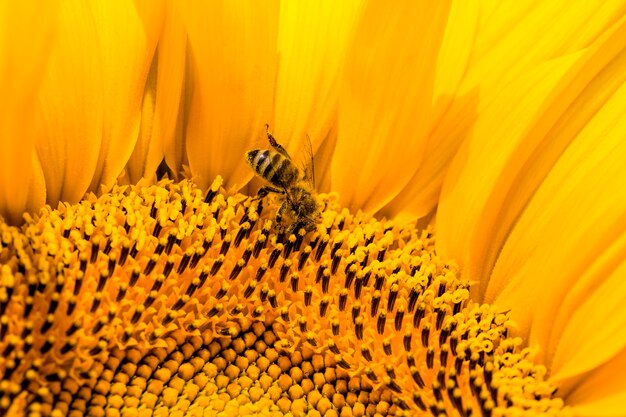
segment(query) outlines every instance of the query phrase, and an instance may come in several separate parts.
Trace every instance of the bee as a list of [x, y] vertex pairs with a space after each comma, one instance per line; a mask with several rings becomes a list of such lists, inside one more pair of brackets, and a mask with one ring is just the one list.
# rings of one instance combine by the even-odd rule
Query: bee
[[274, 193], [278, 196], [280, 205], [276, 213], [276, 223], [281, 231], [293, 233], [303, 228], [307, 233], [314, 230], [321, 217], [321, 212], [314, 188], [314, 174], [312, 150], [309, 143], [310, 164], [304, 169], [300, 169], [293, 161], [285, 149], [280, 145], [269, 131], [269, 125], [266, 125], [266, 133], [271, 149], [254, 149], [246, 152], [245, 157], [247, 162], [257, 175], [262, 178], [270, 184], [260, 188], [257, 194], [257, 198], [263, 198], [270, 193]]

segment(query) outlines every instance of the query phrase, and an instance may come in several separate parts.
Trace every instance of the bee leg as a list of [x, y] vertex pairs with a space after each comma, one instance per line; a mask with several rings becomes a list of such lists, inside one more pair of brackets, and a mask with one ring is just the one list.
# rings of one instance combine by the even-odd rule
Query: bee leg
[[256, 213], [260, 215], [263, 210], [263, 199], [259, 199], [258, 202], [256, 210]]
[[287, 207], [284, 201], [280, 206], [276, 212], [275, 219], [275, 229], [277, 233], [277, 243], [284, 243], [285, 239], [288, 234], [288, 228], [282, 223], [283, 219], [283, 215]]
[[282, 221], [283, 214], [286, 208], [286, 206], [283, 202], [279, 208], [276, 213], [275, 220], [277, 225], [280, 225]]
[[265, 197], [270, 193], [284, 194], [285, 192], [286, 191], [280, 189], [267, 186], [263, 186], [258, 190], [256, 199], [257, 198], [261, 199]]
[[269, 142], [272, 147], [281, 154], [291, 160], [291, 158], [285, 149], [278, 143], [274, 137], [269, 131], [269, 124], [265, 124], [266, 130], [266, 132], [268, 139]]

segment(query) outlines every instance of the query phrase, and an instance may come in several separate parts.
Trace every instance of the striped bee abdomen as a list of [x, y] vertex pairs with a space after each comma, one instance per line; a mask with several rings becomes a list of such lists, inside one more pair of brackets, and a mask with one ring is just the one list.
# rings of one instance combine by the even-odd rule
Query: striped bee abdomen
[[286, 189], [298, 181], [300, 172], [296, 165], [289, 159], [277, 152], [268, 150], [256, 149], [246, 152], [246, 160], [248, 163], [258, 175], [272, 184]]

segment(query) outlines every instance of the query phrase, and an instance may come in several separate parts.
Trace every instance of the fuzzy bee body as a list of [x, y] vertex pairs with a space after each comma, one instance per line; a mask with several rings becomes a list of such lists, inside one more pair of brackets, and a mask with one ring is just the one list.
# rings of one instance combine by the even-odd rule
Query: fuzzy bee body
[[258, 197], [262, 198], [271, 193], [277, 193], [280, 204], [276, 214], [276, 222], [282, 230], [293, 233], [302, 228], [308, 231], [314, 230], [320, 218], [320, 210], [313, 184], [311, 159], [311, 175], [297, 166], [286, 151], [267, 130], [267, 136], [272, 149], [254, 149], [247, 152], [245, 156], [247, 162], [257, 175], [272, 185], [263, 187], [258, 191]]

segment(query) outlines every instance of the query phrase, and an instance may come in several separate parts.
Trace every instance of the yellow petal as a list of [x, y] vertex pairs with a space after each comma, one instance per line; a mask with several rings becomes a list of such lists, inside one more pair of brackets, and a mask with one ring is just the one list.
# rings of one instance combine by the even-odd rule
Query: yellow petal
[[[478, 23], [480, 22], [480, 2], [452, 2], [442, 43], [437, 60], [434, 87], [433, 117], [429, 120], [429, 139], [423, 143], [425, 155], [412, 177], [398, 195], [390, 202], [386, 212], [400, 222], [404, 222], [425, 216], [436, 206], [444, 176], [463, 139], [467, 136], [466, 125], [475, 119], [475, 109], [478, 98], [475, 91], [458, 92], [459, 84], [467, 74], [469, 61], [472, 55]], [[453, 123], [441, 123], [442, 115], [453, 116], [445, 113], [452, 105], [463, 113], [453, 113], [457, 120]]]
[[192, 174], [202, 188], [206, 188], [216, 175], [220, 174], [229, 180], [228, 186], [241, 186], [253, 174], [244, 162], [244, 153], [256, 142], [266, 143], [264, 136], [264, 125], [271, 121], [277, 58], [276, 45], [278, 27], [279, 3], [274, 1], [267, 3], [254, 1], [238, 2], [214, 2], [196, 1], [177, 4], [188, 32], [190, 49], [186, 117], [186, 149]]
[[367, 4], [358, 23], [355, 36], [350, 46], [340, 92], [338, 137], [331, 169], [332, 188], [339, 191], [342, 200], [349, 207], [374, 212], [384, 207], [405, 186], [422, 161], [430, 121], [435, 64], [447, 18], [449, 6], [447, 2], [422, 2], [392, 3], [372, 2]]
[[111, 186], [122, 171], [132, 153], [139, 134], [140, 123], [145, 86], [160, 32], [161, 18], [159, 7], [152, 9], [149, 2], [133, 1], [91, 2], [95, 18], [98, 44], [91, 46], [100, 49], [100, 62], [104, 79], [100, 91], [104, 108], [102, 139], [97, 167], [90, 188], [95, 189], [101, 184]]
[[[544, 347], [548, 362], [557, 354], [561, 371], [567, 376], [585, 371], [601, 363], [626, 344], [626, 339], [613, 334], [612, 343], [605, 342], [593, 322], [625, 323], [626, 316], [610, 310], [613, 300], [621, 304], [626, 296], [626, 288], [618, 286], [610, 280], [623, 281], [623, 272], [614, 272], [616, 260], [623, 259], [623, 248], [610, 249], [626, 230], [626, 200], [621, 192], [626, 176], [626, 144], [623, 139], [626, 131], [623, 109], [626, 102], [626, 85], [615, 86], [626, 81], [626, 49], [593, 81], [563, 116], [572, 129], [563, 128], [552, 132], [552, 140], [559, 142], [561, 137], [576, 135], [534, 194], [517, 220], [500, 254], [486, 293], [486, 299], [516, 311], [515, 316], [525, 331], [530, 333], [530, 342], [537, 342]], [[564, 332], [580, 332], [569, 336], [579, 340], [575, 352], [563, 344]], [[541, 172], [546, 161], [537, 156], [526, 167], [529, 172]], [[596, 353], [584, 362], [575, 361], [573, 355], [591, 348]], [[519, 191], [519, 195], [513, 197], [511, 206], [516, 206], [525, 192]], [[529, 185], [518, 182], [519, 190], [526, 190]], [[603, 301], [604, 296], [611, 294], [617, 299]], [[570, 349], [569, 354], [561, 354], [560, 349]], [[504, 228], [511, 224], [508, 219], [502, 222]], [[530, 302], [534, 309], [524, 308]], [[603, 296], [595, 298], [594, 291]], [[604, 324], [607, 329], [612, 325]]]
[[451, 12], [448, 31], [440, 54], [434, 95], [447, 103], [438, 107], [438, 115], [459, 118], [458, 107], [466, 103], [455, 103], [457, 96], [463, 96], [480, 86], [481, 101], [490, 101], [506, 90], [510, 81], [526, 73], [528, 69], [549, 60], [577, 52], [587, 47], [602, 33], [624, 14], [624, 6], [621, 0], [598, 2], [560, 0], [548, 2], [526, 0], [515, 2], [475, 2], [468, 4], [455, 4]]
[[[606, 375], [608, 365], [622, 363], [626, 340], [622, 330], [626, 324], [623, 306], [626, 296], [623, 259], [626, 254], [626, 200], [622, 191], [626, 174], [626, 122], [623, 117], [626, 99], [626, 18], [622, 18], [586, 49], [537, 68], [515, 82], [508, 91], [479, 113], [472, 138], [464, 143], [445, 181], [438, 218], [441, 252], [459, 258], [467, 278], [480, 280], [476, 297], [511, 312], [528, 344], [541, 348], [540, 357], [549, 366], [553, 380], [560, 384], [566, 403], [581, 406], [588, 415], [603, 415], [590, 411], [589, 405], [606, 406], [605, 415], [623, 415], [612, 412], [624, 395], [607, 380], [600, 383], [600, 375]], [[591, 376], [597, 385], [594, 391], [587, 382]], [[613, 371], [623, 373], [624, 366]]]
[[[579, 376], [605, 362], [626, 345], [626, 338], [621, 330], [626, 324], [623, 304], [626, 294], [623, 260], [626, 253], [623, 232], [626, 228], [626, 199], [615, 191], [622, 188], [626, 177], [624, 169], [626, 158], [626, 147], [623, 143], [624, 122], [616, 119], [621, 118], [618, 108], [622, 108], [626, 96], [623, 91], [617, 105], [606, 107], [569, 147], [535, 195], [513, 231], [501, 253], [494, 271], [493, 286], [504, 285], [496, 295], [488, 289], [487, 299], [506, 309], [510, 308], [531, 343], [542, 347], [545, 362], [552, 366], [555, 378], [564, 379]], [[597, 134], [611, 131], [606, 137]]]
[[[430, 162], [432, 167], [424, 167], [416, 177], [416, 186], [412, 190], [430, 190], [433, 195], [439, 191], [445, 171], [453, 156], [459, 142], [467, 139], [469, 135], [479, 138], [484, 135], [494, 136], [492, 124], [501, 120], [493, 116], [493, 109], [489, 114], [483, 115], [485, 108], [498, 101], [501, 106], [515, 104], [518, 100], [501, 96], [524, 92], [518, 90], [520, 79], [526, 78], [528, 73], [542, 70], [536, 69], [557, 59], [566, 59], [589, 45], [605, 30], [623, 14], [623, 1], [597, 2], [575, 1], [540, 2], [534, 1], [456, 4], [451, 13], [448, 32], [441, 50], [435, 87], [436, 105], [430, 143], [438, 145], [425, 164]], [[416, 206], [413, 211], [424, 211], [433, 200], [417, 199], [411, 204]], [[467, 23], [475, 14], [477, 25], [475, 29]], [[517, 116], [522, 118], [531, 114], [528, 110], [518, 111]], [[467, 229], [458, 229], [458, 236], [468, 236]], [[454, 201], [451, 206], [467, 206], [467, 202]], [[470, 204], [478, 204], [477, 198], [472, 197]], [[548, 89], [547, 80], [541, 80], [544, 87]], [[487, 124], [483, 125], [480, 119], [488, 119]], [[559, 77], [553, 77], [552, 82], [557, 81]], [[526, 122], [519, 120], [520, 127]], [[464, 215], [471, 222], [471, 216]], [[493, 154], [502, 153], [494, 150]]]
[[[473, 127], [473, 137], [479, 139], [467, 140], [452, 168], [442, 195], [439, 214], [441, 229], [441, 250], [466, 265], [466, 273], [476, 278], [483, 278], [480, 294], [485, 292], [486, 276], [491, 270], [500, 247], [508, 232], [508, 226], [515, 220], [519, 211], [560, 152], [569, 142], [574, 132], [563, 135], [559, 140], [554, 139], [554, 132], [549, 132], [565, 108], [619, 49], [621, 42], [618, 38], [614, 43], [607, 42], [602, 51], [596, 47], [589, 50], [579, 63], [564, 79], [562, 75], [573, 63], [578, 61], [578, 53], [545, 63], [519, 79], [513, 80], [506, 90], [506, 95], [502, 94], [485, 109], [479, 109], [480, 116]], [[534, 151], [541, 155], [541, 170], [534, 166], [532, 170], [523, 166]], [[505, 200], [509, 192], [519, 192], [518, 198]], [[524, 186], [517, 184], [513, 187], [514, 181], [523, 181]], [[460, 207], [463, 211], [462, 215], [454, 215]], [[576, 129], [577, 124], [572, 124], [568, 129]], [[548, 104], [542, 103], [549, 95]], [[559, 81], [560, 86], [553, 89]], [[462, 172], [471, 173], [463, 176]]]
[[162, 21], [160, 41], [151, 66], [143, 98], [140, 134], [134, 150], [127, 167], [128, 178], [131, 183], [136, 183], [143, 177], [153, 180], [159, 165], [165, 156], [170, 161], [172, 173], [177, 174], [182, 170], [181, 157], [183, 147], [181, 126], [182, 120], [181, 104], [185, 70], [186, 42], [186, 33], [177, 9], [171, 2], [156, 2], [147, 10], [163, 14], [156, 18], [152, 18], [151, 21]]
[[507, 93], [481, 111], [481, 116], [476, 120], [472, 137], [468, 138], [458, 152], [445, 180], [437, 213], [438, 250], [464, 265], [464, 274], [474, 280], [482, 279], [479, 285], [474, 287], [474, 292], [481, 298], [484, 294], [487, 280], [499, 249], [497, 243], [507, 235], [497, 230], [502, 226], [497, 215], [502, 207], [508, 189], [493, 191], [497, 183], [507, 184], [514, 180], [512, 172], [518, 173], [524, 163], [519, 154], [526, 155], [535, 148], [538, 137], [526, 137], [526, 132], [532, 121], [542, 113], [541, 104], [551, 92], [553, 87], [578, 57], [574, 55], [541, 66], [509, 86]]
[[[607, 36], [580, 61], [563, 79], [560, 87], [555, 90], [547, 102], [542, 115], [529, 130], [527, 139], [510, 160], [492, 193], [490, 204], [491, 216], [483, 216], [485, 220], [478, 225], [483, 231], [492, 230], [492, 245], [498, 247], [508, 235], [508, 245], [518, 241], [524, 246], [509, 255], [500, 254], [496, 271], [487, 291], [488, 300], [498, 294], [511, 277], [536, 249], [537, 243], [545, 240], [544, 234], [554, 227], [550, 222], [558, 220], [562, 222], [571, 221], [570, 213], [586, 214], [585, 219], [575, 219], [578, 227], [566, 235], [558, 235], [557, 238], [568, 239], [584, 227], [584, 222], [603, 210], [606, 201], [613, 200], [614, 190], [620, 189], [621, 179], [619, 175], [624, 155], [619, 145], [624, 131], [623, 123], [620, 119], [623, 105], [622, 84], [626, 79], [626, 18], [614, 32]], [[578, 191], [582, 203], [572, 207], [565, 206], [570, 188]], [[588, 201], [590, 212], [581, 211], [585, 199], [602, 194], [604, 200]], [[482, 260], [483, 266], [488, 267], [494, 258], [488, 257], [488, 261]], [[522, 228], [522, 210], [527, 219]], [[610, 177], [610, 169], [614, 169], [616, 177]], [[549, 207], [557, 213], [553, 219]], [[566, 208], [567, 217], [561, 213]], [[511, 231], [513, 224], [517, 229]], [[611, 182], [616, 188], [611, 189]]]
[[[317, 149], [328, 135], [332, 124], [336, 122], [339, 70], [345, 56], [345, 49], [354, 28], [354, 23], [361, 5], [361, 0], [353, 0], [338, 2], [330, 0], [311, 2], [281, 2], [278, 38], [279, 66], [277, 75], [274, 120], [270, 122], [274, 135], [287, 149], [297, 162], [306, 157], [303, 151], [308, 134], [312, 142], [313, 148]], [[331, 158], [316, 158], [316, 174], [326, 173], [330, 168], [323, 164]]]
[[42, 69], [47, 63], [56, 15], [57, 2], [42, 2], [33, 1], [17, 2], [0, 2], [0, 89], [2, 96], [0, 103], [0, 188], [0, 216], [4, 216], [10, 223], [20, 223], [23, 211], [35, 210], [45, 202], [45, 190], [42, 171], [35, 150], [35, 116], [32, 110], [36, 101], [43, 74]]
[[[124, 171], [117, 182], [127, 181], [136, 185], [145, 175], [152, 181], [156, 178], [156, 169], [164, 156], [163, 146], [157, 133], [155, 124], [156, 112], [158, 64], [156, 55], [153, 61], [147, 78], [143, 95], [140, 126], [136, 143], [132, 153], [129, 158]], [[151, 168], [151, 173], [146, 170]]]
[[42, 162], [49, 202], [53, 205], [62, 200], [76, 202], [82, 197], [92, 181], [96, 167], [102, 139], [103, 119], [103, 106], [102, 99], [103, 79], [97, 42], [97, 36], [94, 19], [89, 4], [81, 1], [68, 1], [60, 3], [57, 35], [54, 40], [40, 95], [40, 103], [38, 107], [38, 133], [37, 150]]
[[91, 3], [67, 1], [63, 2], [59, 16], [59, 33], [52, 50], [51, 62], [42, 89], [39, 113], [39, 138], [37, 146], [46, 179], [49, 203], [54, 204], [59, 201], [78, 201], [88, 189], [97, 190], [101, 184], [112, 186], [129, 158], [138, 135], [143, 92], [158, 33], [158, 8], [137, 8], [134, 1], [102, 2]]
[[[619, 331], [626, 323], [626, 314], [621, 307], [626, 297], [623, 266], [626, 200], [621, 192], [626, 176], [626, 122], [623, 117], [626, 93], [626, 17], [590, 47], [561, 78], [555, 88], [549, 89], [551, 81], [542, 77], [534, 83], [519, 83], [513, 91], [522, 105], [500, 101], [483, 113], [500, 122], [489, 135], [477, 136], [482, 139], [466, 144], [446, 181], [439, 220], [445, 245], [451, 243], [463, 258], [466, 276], [481, 279], [479, 298], [509, 310], [531, 346], [539, 346], [545, 363], [551, 367], [554, 378], [575, 386], [585, 379], [585, 373], [599, 368], [625, 348], [626, 340]], [[506, 119], [506, 115], [497, 111], [498, 105], [518, 118], [532, 123], [526, 127]], [[538, 109], [535, 121], [523, 115], [524, 104], [527, 109]], [[602, 401], [603, 391], [599, 389], [594, 400]], [[526, 95], [521, 94], [519, 87], [526, 88]], [[544, 77], [554, 76], [555, 72], [549, 71]], [[477, 133], [483, 131], [477, 122]]]
[[568, 404], [571, 405], [576, 416], [587, 417], [623, 417], [625, 414], [624, 404], [626, 403], [626, 378], [624, 378], [624, 371], [626, 368], [626, 350], [622, 350], [621, 352], [604, 365], [590, 373], [583, 379], [579, 380], [573, 391], [567, 396]]
[[614, 244], [598, 257], [582, 275], [576, 284], [565, 295], [558, 311], [551, 335], [551, 339], [549, 345], [554, 351], [552, 361], [552, 379], [558, 382], [570, 380], [568, 384], [562, 386], [563, 391], [575, 389], [581, 378], [575, 378], [614, 360], [615, 356], [626, 348], [626, 334], [623, 330], [626, 326], [626, 311], [623, 307], [626, 299], [626, 262], [626, 234], [622, 234]]
[[160, 69], [157, 85], [157, 94], [156, 123], [158, 123], [156, 134], [160, 135], [166, 162], [174, 174], [180, 174], [184, 160], [183, 121], [183, 108], [184, 104], [183, 95], [187, 51], [187, 35], [179, 11], [171, 2], [166, 2], [166, 17], [164, 23], [163, 34], [158, 47], [158, 54], [162, 60], [168, 61]]

